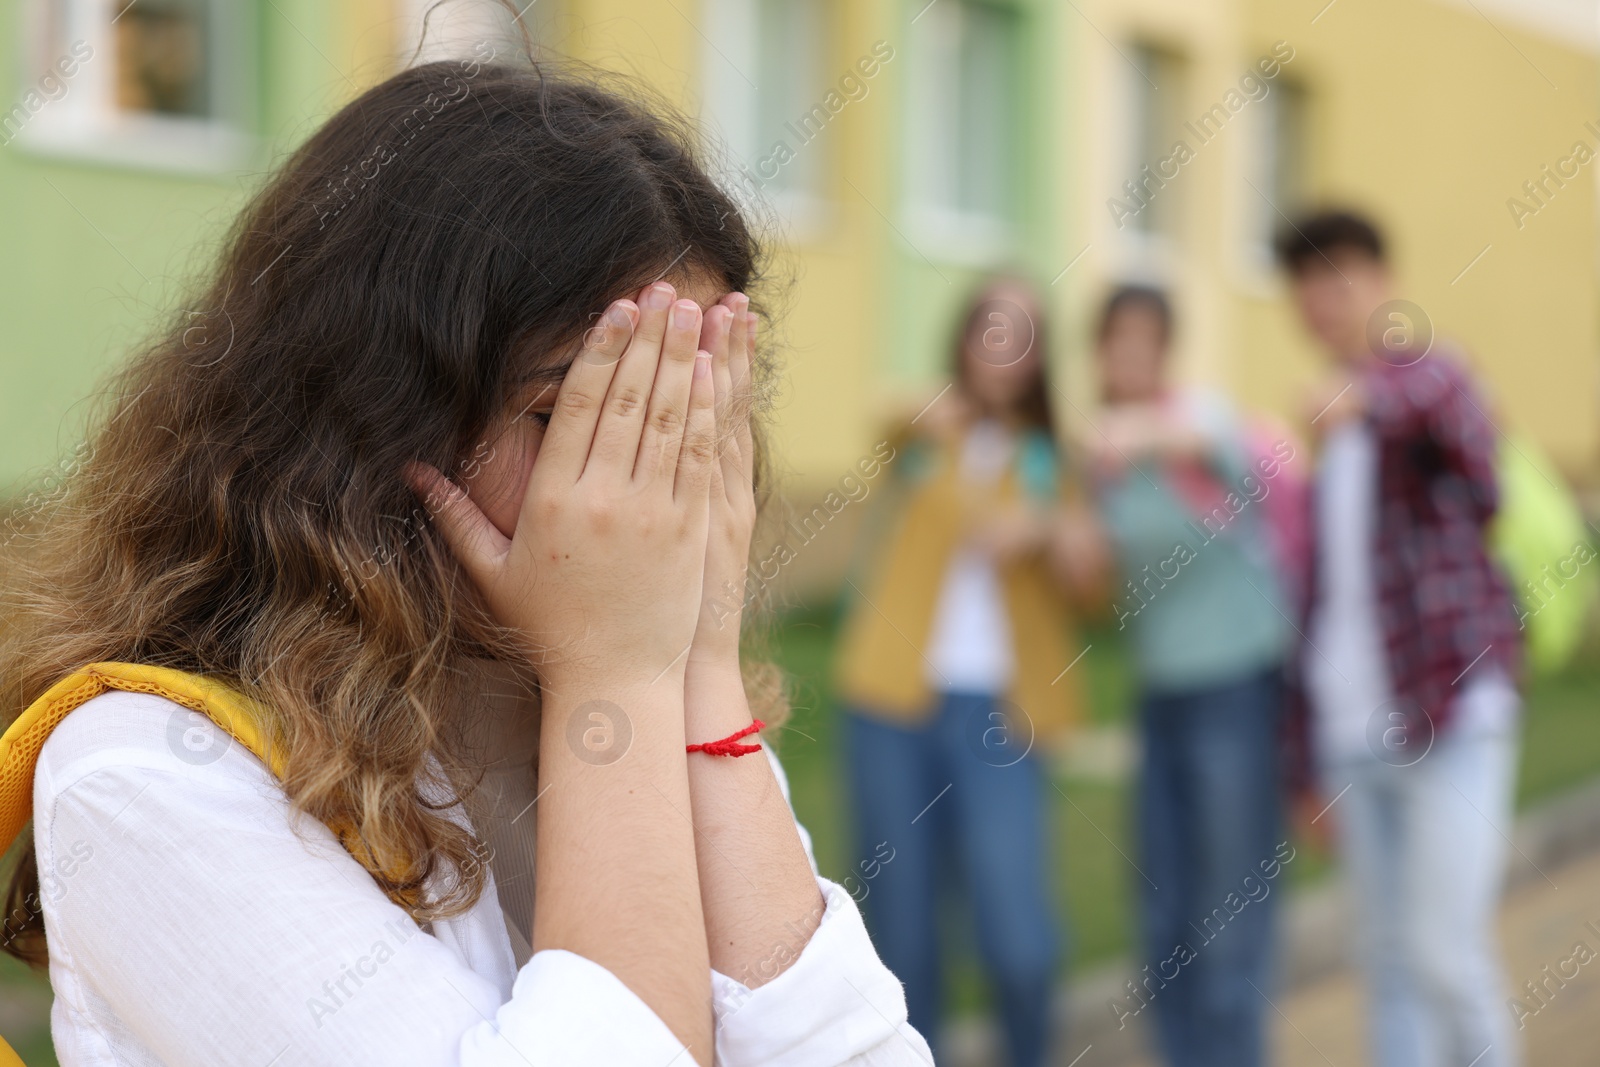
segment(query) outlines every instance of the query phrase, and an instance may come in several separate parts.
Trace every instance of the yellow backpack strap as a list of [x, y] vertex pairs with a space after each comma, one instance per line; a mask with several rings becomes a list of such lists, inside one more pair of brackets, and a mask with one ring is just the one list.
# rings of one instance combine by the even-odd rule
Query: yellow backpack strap
[[0, 1067], [27, 1067], [18, 1055], [4, 1039], [0, 1037]]
[[260, 725], [264, 720], [250, 698], [210, 678], [173, 669], [133, 663], [107, 661], [90, 664], [58, 681], [23, 712], [0, 737], [0, 852], [10, 847], [31, 816], [33, 780], [40, 752], [51, 732], [72, 710], [111, 689], [156, 694], [203, 714], [262, 759], [277, 776], [281, 774], [281, 760], [271, 760]]
[[[283, 778], [282, 756], [272, 750], [262, 724], [268, 721], [260, 704], [230, 686], [213, 678], [174, 669], [126, 662], [95, 662], [60, 680], [32, 703], [0, 737], [0, 854], [9, 849], [31, 817], [33, 781], [39, 755], [48, 736], [70, 712], [100, 694], [113, 689], [158, 695], [206, 716], [265, 763], [276, 778]], [[372, 873], [381, 873], [381, 868], [352, 829], [330, 826], [347, 850]], [[391, 899], [404, 906], [417, 902], [415, 893], [390, 893]], [[403, 883], [408, 879], [391, 873], [390, 881]]]

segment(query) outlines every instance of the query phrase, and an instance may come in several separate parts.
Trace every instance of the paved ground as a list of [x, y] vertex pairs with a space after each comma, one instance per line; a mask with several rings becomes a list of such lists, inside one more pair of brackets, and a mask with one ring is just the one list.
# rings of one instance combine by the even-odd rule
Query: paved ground
[[[1522, 1019], [1523, 1062], [1528, 1067], [1590, 1067], [1600, 1062], [1600, 904], [1600, 854], [1551, 870], [1509, 895], [1502, 913], [1501, 932], [1512, 988], [1519, 993], [1524, 982], [1546, 980], [1548, 990], [1543, 1006], [1523, 992], [1522, 999], [1536, 1013]], [[1277, 1000], [1280, 1011], [1274, 1029], [1274, 1067], [1359, 1067], [1368, 1063], [1364, 1046], [1364, 1013], [1358, 985], [1351, 974], [1340, 973]], [[1563, 985], [1541, 973], [1548, 965], [1551, 974], [1577, 974]], [[1077, 1067], [1093, 1067], [1094, 1050], [1088, 1051]], [[1153, 1061], [1144, 1060], [1138, 1067], [1155, 1067]]]

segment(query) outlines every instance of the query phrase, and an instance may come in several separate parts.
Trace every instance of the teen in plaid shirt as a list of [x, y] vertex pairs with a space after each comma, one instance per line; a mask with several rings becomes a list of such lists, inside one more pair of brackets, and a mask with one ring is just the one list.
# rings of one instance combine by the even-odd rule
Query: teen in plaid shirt
[[1382, 1067], [1429, 1067], [1446, 1064], [1505, 1067], [1518, 1061], [1493, 927], [1512, 812], [1520, 661], [1519, 633], [1508, 583], [1488, 556], [1484, 532], [1499, 502], [1494, 469], [1496, 431], [1463, 364], [1436, 344], [1420, 308], [1392, 298], [1382, 239], [1371, 222], [1343, 211], [1309, 216], [1285, 232], [1278, 244], [1303, 321], [1331, 359], [1331, 373], [1309, 411], [1319, 444], [1313, 511], [1313, 548], [1298, 667], [1298, 736], [1313, 758], [1325, 806], [1354, 886], [1368, 988], [1373, 1062]]

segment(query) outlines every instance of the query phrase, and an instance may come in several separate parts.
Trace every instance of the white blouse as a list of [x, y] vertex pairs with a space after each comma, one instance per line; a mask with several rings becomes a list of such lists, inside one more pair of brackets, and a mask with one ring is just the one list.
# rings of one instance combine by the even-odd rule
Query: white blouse
[[[952, 554], [943, 577], [924, 657], [927, 684], [936, 691], [958, 691], [1003, 694], [1010, 686], [1015, 669], [1011, 625], [998, 566], [989, 554], [963, 543]], [[966, 487], [992, 487], [1002, 477], [1016, 450], [1012, 434], [993, 418], [976, 421], [965, 436], [959, 460], [961, 480]]]
[[[115, 691], [97, 696], [69, 715], [43, 746], [34, 783], [34, 833], [54, 992], [51, 1032], [63, 1067], [177, 1067], [329, 1065], [691, 1067], [692, 1058], [659, 1017], [606, 968], [567, 950], [540, 950], [518, 970], [493, 879], [472, 910], [424, 930], [388, 898], [322, 823], [293, 812], [275, 777], [251, 752], [221, 733], [196, 743], [197, 715], [159, 696]], [[806, 944], [774, 947], [799, 958], [775, 979], [753, 990], [714, 970], [710, 975], [716, 1024], [716, 1061], [723, 1067], [752, 1065], [896, 1067], [933, 1063], [927, 1044], [908, 1023], [901, 985], [877, 958], [854, 902], [839, 885], [818, 877], [827, 910]]]

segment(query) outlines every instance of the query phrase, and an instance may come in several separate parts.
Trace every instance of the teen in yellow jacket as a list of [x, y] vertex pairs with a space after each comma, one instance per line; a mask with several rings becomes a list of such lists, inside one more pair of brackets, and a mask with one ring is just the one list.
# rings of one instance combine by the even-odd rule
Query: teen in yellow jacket
[[835, 683], [846, 721], [860, 883], [869, 927], [886, 962], [905, 981], [910, 1020], [933, 1042], [942, 983], [937, 936], [938, 892], [953, 864], [974, 907], [979, 943], [992, 980], [1013, 1066], [1036, 1067], [1047, 1056], [1051, 995], [1062, 947], [1048, 887], [1051, 848], [1044, 750], [1078, 714], [1081, 641], [1075, 634], [1065, 592], [1092, 570], [1097, 540], [1064, 475], [1053, 431], [1040, 307], [1029, 286], [1003, 277], [980, 288], [960, 320], [953, 350], [953, 385], [890, 440], [896, 449], [849, 584]]

